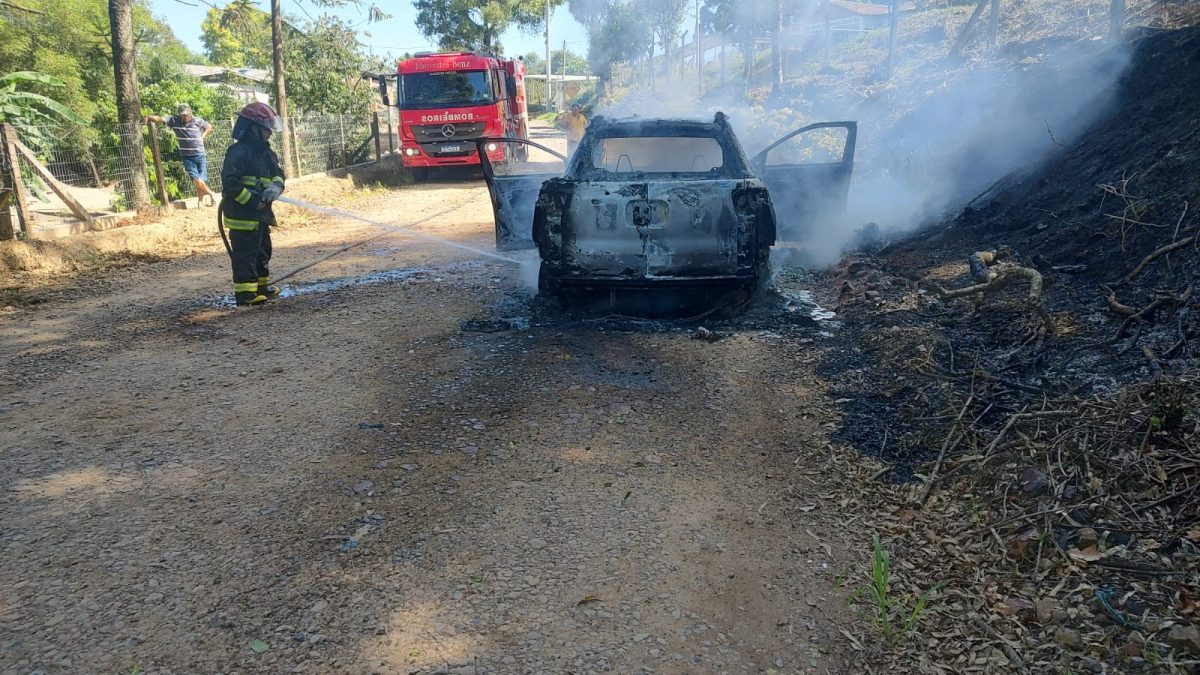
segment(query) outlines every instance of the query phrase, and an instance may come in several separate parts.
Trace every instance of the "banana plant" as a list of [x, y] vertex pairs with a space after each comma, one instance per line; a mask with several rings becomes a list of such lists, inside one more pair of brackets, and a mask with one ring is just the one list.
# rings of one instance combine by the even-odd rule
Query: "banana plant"
[[56, 124], [63, 120], [75, 124], [84, 125], [88, 122], [66, 106], [45, 95], [21, 90], [23, 85], [38, 84], [57, 88], [67, 86], [63, 80], [43, 73], [32, 71], [19, 71], [0, 76], [0, 122], [12, 125], [28, 145], [41, 145], [50, 138], [42, 127]]
[[[51, 127], [63, 121], [85, 126], [88, 122], [66, 106], [45, 95], [21, 90], [22, 86], [34, 84], [57, 88], [67, 86], [63, 80], [43, 73], [32, 71], [17, 71], [0, 76], [0, 123], [7, 123], [13, 127], [22, 141], [40, 155], [47, 154], [56, 135]], [[28, 186], [37, 198], [45, 200], [45, 192], [40, 180], [32, 176], [26, 176]]]

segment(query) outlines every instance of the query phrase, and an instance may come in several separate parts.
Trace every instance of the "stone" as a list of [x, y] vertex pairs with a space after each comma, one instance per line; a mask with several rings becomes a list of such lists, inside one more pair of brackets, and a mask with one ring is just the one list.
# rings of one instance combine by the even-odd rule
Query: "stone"
[[1049, 491], [1050, 483], [1048, 476], [1038, 469], [1033, 467], [1029, 467], [1022, 472], [1021, 479], [1022, 491], [1028, 495], [1038, 495]]
[[1099, 537], [1097, 531], [1089, 527], [1085, 527], [1077, 530], [1075, 534], [1075, 547], [1082, 550], [1091, 547], [1099, 545]]
[[1061, 645], [1066, 648], [1078, 651], [1084, 650], [1084, 641], [1079, 631], [1065, 627], [1059, 627], [1055, 633], [1055, 640]]
[[1167, 633], [1165, 638], [1165, 642], [1174, 649], [1178, 651], [1194, 655], [1200, 655], [1200, 626], [1194, 625], [1182, 625], [1178, 624], [1171, 627]]
[[1038, 615], [1037, 609], [1034, 603], [1024, 597], [1018, 596], [1013, 596], [1006, 599], [1003, 607], [1000, 611], [1009, 615], [1013, 616], [1026, 623], [1034, 621]]

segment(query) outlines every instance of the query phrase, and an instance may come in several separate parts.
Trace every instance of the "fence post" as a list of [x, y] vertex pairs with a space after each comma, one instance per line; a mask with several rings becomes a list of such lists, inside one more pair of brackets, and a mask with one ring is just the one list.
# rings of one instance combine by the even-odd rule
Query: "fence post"
[[381, 161], [381, 150], [380, 127], [380, 123], [378, 111], [373, 111], [372, 124], [371, 130], [374, 139], [375, 153], [375, 158], [376, 162]]
[[20, 227], [23, 234], [27, 240], [32, 238], [32, 214], [29, 209], [28, 194], [21, 174], [19, 160], [15, 145], [16, 136], [12, 126], [4, 122], [0, 127], [0, 151], [4, 152], [9, 170], [9, 179], [13, 187], [17, 213]]
[[347, 152], [344, 129], [344, 115], [339, 115], [339, 127], [340, 141], [342, 165], [344, 168], [348, 166], [348, 161]]
[[296, 176], [297, 178], [303, 175], [303, 170], [300, 159], [300, 153], [295, 128], [296, 124], [294, 118], [286, 126], [286, 130], [291, 134], [291, 145], [293, 152], [296, 169]]
[[392, 112], [390, 105], [387, 110], [387, 133], [389, 150], [389, 154], [394, 154], [395, 150], [395, 142], [393, 138]]
[[147, 122], [156, 177], [157, 186], [160, 203], [164, 207], [168, 205], [168, 198], [161, 155], [156, 123], [152, 121]]

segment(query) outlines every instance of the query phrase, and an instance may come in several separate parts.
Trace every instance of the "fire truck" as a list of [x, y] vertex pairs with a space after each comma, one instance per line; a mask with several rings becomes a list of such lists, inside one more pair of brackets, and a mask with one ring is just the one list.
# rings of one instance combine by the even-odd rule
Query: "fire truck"
[[[528, 138], [528, 118], [523, 61], [469, 52], [447, 53], [421, 53], [398, 63], [396, 105], [399, 111], [400, 152], [403, 164], [419, 179], [423, 179], [429, 168], [480, 164], [474, 139], [481, 137], [502, 137]], [[485, 148], [491, 163], [522, 159], [504, 157], [505, 147], [497, 144], [488, 144]]]

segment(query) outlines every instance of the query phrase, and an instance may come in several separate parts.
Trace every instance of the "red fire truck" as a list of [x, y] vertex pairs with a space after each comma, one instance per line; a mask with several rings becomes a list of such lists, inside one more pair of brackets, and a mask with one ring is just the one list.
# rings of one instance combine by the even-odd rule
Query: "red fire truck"
[[[449, 53], [420, 53], [399, 63], [397, 73], [397, 92], [396, 103], [400, 116], [399, 129], [402, 161], [419, 180], [433, 167], [480, 164], [474, 138], [502, 136], [528, 139], [527, 116], [523, 61], [467, 52]], [[489, 160], [493, 162], [505, 160], [503, 147], [488, 145]]]

